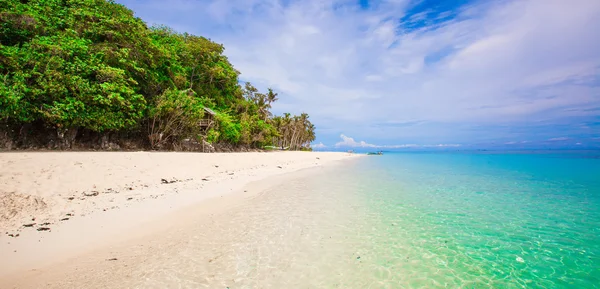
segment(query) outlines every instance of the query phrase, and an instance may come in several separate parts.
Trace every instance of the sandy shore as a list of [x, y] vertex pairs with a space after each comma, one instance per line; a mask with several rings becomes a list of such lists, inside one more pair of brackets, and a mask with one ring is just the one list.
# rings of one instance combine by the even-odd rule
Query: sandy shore
[[[262, 186], [268, 185], [267, 178], [308, 168], [324, 166], [356, 157], [345, 153], [317, 153], [295, 152], [213, 154], [128, 152], [64, 152], [60, 153], [0, 153], [0, 253], [3, 257], [0, 263], [0, 284], [13, 286], [32, 273], [57, 263], [76, 258], [88, 252], [163, 230], [171, 224], [160, 220], [179, 211], [202, 204], [206, 212], [227, 206], [227, 200], [240, 200], [233, 195], [243, 196], [252, 193], [247, 191], [248, 184], [263, 180]], [[206, 206], [221, 198], [219, 206]]]

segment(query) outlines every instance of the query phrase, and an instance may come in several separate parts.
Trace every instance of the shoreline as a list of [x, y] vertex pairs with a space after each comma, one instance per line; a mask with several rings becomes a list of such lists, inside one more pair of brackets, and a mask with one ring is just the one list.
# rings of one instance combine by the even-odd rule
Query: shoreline
[[[112, 158], [104, 153], [46, 153], [0, 154], [1, 171], [0, 182], [3, 186], [2, 196], [6, 202], [7, 192], [21, 194], [29, 188], [31, 198], [41, 198], [48, 205], [42, 210], [37, 212], [36, 222], [50, 223], [48, 231], [37, 231], [38, 225], [25, 228], [17, 222], [3, 220], [3, 233], [0, 239], [0, 254], [7, 257], [0, 264], [0, 283], [24, 281], [27, 276], [39, 273], [49, 266], [70, 260], [94, 251], [125, 243], [133, 239], [157, 234], [178, 224], [173, 217], [189, 210], [196, 211], [201, 207], [208, 212], [222, 208], [249, 197], [274, 184], [278, 176], [294, 177], [291, 173], [311, 168], [321, 168], [337, 164], [341, 161], [355, 159], [359, 156], [345, 153], [299, 152], [205, 154], [181, 153], [111, 152]], [[44, 221], [61, 216], [66, 211], [72, 211], [68, 221]], [[67, 164], [74, 166], [74, 160], [87, 168], [65, 171], [63, 167]], [[162, 171], [169, 176], [157, 179], [156, 173]], [[75, 192], [80, 192], [79, 199], [68, 200]], [[8, 237], [10, 229], [17, 233], [19, 237]], [[57, 178], [61, 180], [52, 187], [47, 187]], [[111, 204], [117, 208], [104, 210], [107, 204]], [[187, 168], [179, 168], [181, 162], [189, 164]], [[63, 175], [68, 175], [73, 181], [67, 182]], [[62, 190], [70, 190], [70, 194], [58, 193]], [[19, 216], [21, 222], [30, 215]], [[136, 187], [129, 187], [134, 179]], [[210, 203], [222, 205], [206, 207]], [[144, 162], [147, 157], [154, 160]]]

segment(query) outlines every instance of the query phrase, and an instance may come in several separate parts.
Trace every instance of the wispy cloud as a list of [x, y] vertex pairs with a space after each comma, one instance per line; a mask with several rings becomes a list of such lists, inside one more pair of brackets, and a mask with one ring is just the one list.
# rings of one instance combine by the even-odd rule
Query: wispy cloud
[[321, 142], [317, 144], [313, 144], [310, 146], [314, 149], [320, 149], [327, 148], [327, 146], [322, 143], [323, 142]]
[[547, 140], [551, 141], [565, 141], [571, 139], [567, 137], [558, 137], [549, 139]]
[[367, 143], [364, 141], [355, 141], [354, 138], [345, 136], [344, 134], [341, 134], [340, 137], [342, 140], [336, 143], [334, 147], [360, 147], [364, 148], [373, 147], [379, 147], [376, 145]]
[[[280, 101], [274, 105], [275, 112], [309, 112], [316, 126], [319, 141], [334, 143], [341, 132], [380, 142], [401, 138], [407, 142], [468, 142], [485, 135], [491, 138], [506, 134], [506, 141], [520, 137], [529, 138], [541, 127], [551, 129], [558, 123], [570, 124], [592, 119], [600, 114], [600, 85], [597, 77], [600, 66], [600, 39], [595, 28], [600, 26], [600, 0], [580, 0], [575, 3], [561, 0], [542, 0], [470, 1], [468, 5], [448, 7], [447, 11], [432, 11], [430, 6], [414, 12], [415, 0], [386, 0], [372, 3], [366, 8], [360, 6], [357, 1], [335, 0], [318, 1], [236, 0], [209, 0], [205, 1], [117, 0], [130, 7], [147, 22], [166, 24], [179, 30], [204, 35], [225, 45], [228, 57], [241, 73], [241, 79], [251, 81], [261, 88], [272, 87], [280, 91]], [[596, 125], [588, 128], [571, 126], [563, 135], [588, 134], [600, 126]], [[541, 125], [516, 135], [511, 133], [510, 126], [537, 123]], [[387, 123], [427, 123], [421, 127], [403, 125], [380, 128], [370, 124]], [[469, 130], [474, 124], [482, 127], [480, 131]]]
[[336, 148], [384, 148], [388, 149], [411, 148], [435, 148], [456, 147], [460, 147], [460, 144], [432, 144], [434, 145], [428, 144], [423, 145], [415, 144], [406, 144], [384, 145], [380, 145], [368, 143], [364, 141], [355, 141], [354, 138], [346, 136], [345, 134], [340, 135], [341, 141], [337, 142], [335, 145]]

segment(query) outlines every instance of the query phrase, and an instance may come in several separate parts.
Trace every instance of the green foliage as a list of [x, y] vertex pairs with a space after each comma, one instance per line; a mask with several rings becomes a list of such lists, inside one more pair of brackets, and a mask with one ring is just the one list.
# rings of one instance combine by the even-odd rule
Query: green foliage
[[206, 141], [211, 144], [215, 143], [219, 140], [220, 134], [221, 133], [217, 130], [215, 129], [211, 129], [207, 132], [206, 137]]
[[233, 117], [226, 113], [221, 113], [217, 116], [219, 131], [219, 139], [230, 143], [237, 144], [240, 142], [241, 134], [241, 127], [240, 123], [236, 121]]
[[[10, 15], [6, 11], [0, 18], [1, 25], [0, 36], [1, 43], [0, 54], [3, 58], [0, 68], [0, 73], [4, 76], [1, 91], [9, 97], [0, 103], [0, 115], [14, 122], [30, 122], [39, 119], [51, 127], [80, 127], [96, 131], [117, 130], [135, 127], [144, 114], [146, 103], [144, 98], [137, 89], [136, 74], [131, 72], [140, 70], [136, 60], [132, 59], [130, 49], [124, 48], [107, 49], [106, 43], [99, 40], [102, 36], [115, 35], [112, 44], [123, 43], [132, 43], [138, 40], [139, 33], [135, 34], [135, 25], [119, 25], [135, 21], [123, 6], [104, 1], [66, 1], [67, 5], [62, 1], [28, 1], [27, 5], [19, 1], [4, 0], [0, 6], [10, 5], [16, 7]], [[143, 33], [143, 23], [137, 20], [137, 32]], [[122, 36], [118, 31], [134, 31]], [[127, 29], [114, 30], [116, 26]]]
[[25, 13], [19, 13], [16, 11], [1, 10], [8, 12], [0, 12], [0, 43], [7, 46], [20, 44], [29, 40], [36, 34], [40, 32], [38, 23], [35, 18]]
[[[108, 66], [101, 61], [101, 57], [90, 51], [88, 40], [68, 35], [60, 36], [40, 36], [25, 44], [20, 48], [2, 46], [0, 53], [8, 58], [2, 68], [9, 73], [4, 72], [3, 91], [7, 91], [8, 99], [6, 103], [2, 102], [1, 114], [26, 122], [37, 118], [54, 127], [84, 127], [95, 131], [116, 130], [134, 126], [143, 115], [145, 104], [144, 98], [134, 90], [135, 81], [122, 69]], [[15, 107], [15, 103], [20, 103], [19, 107]]]
[[[226, 143], [259, 147], [271, 144], [284, 145], [299, 149], [314, 139], [314, 126], [304, 117], [272, 117], [270, 110], [278, 95], [271, 88], [264, 94], [247, 82], [243, 87], [239, 85], [238, 73], [223, 53], [224, 47], [203, 37], [178, 33], [165, 26], [148, 27], [127, 8], [110, 0], [0, 0], [0, 121], [17, 125], [36, 122], [45, 124], [48, 134], [54, 134], [56, 129], [84, 129], [97, 132], [148, 132], [149, 143], [154, 147], [202, 135], [209, 143]], [[215, 124], [206, 130], [196, 125], [204, 116], [204, 106], [217, 111]]]
[[169, 142], [177, 141], [187, 137], [195, 137], [199, 135], [201, 130], [199, 123], [203, 118], [204, 114], [203, 107], [193, 91], [189, 90], [180, 91], [168, 89], [156, 98], [155, 104], [149, 109], [149, 137], [152, 148], [159, 147], [163, 144]]

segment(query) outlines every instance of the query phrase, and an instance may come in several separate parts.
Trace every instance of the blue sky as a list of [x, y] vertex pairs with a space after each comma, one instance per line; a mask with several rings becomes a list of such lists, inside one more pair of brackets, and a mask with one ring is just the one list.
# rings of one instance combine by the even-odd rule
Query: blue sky
[[241, 73], [241, 80], [251, 82], [261, 89], [271, 87], [280, 93], [280, 101], [273, 106], [274, 112], [308, 113], [317, 127], [316, 147], [414, 148], [493, 147], [600, 147], [600, 0], [498, 0], [494, 1], [458, 0], [389, 0], [385, 1], [347, 0], [205, 0], [119, 0], [149, 24], [165, 24], [176, 30], [204, 36], [224, 45], [229, 59]]

